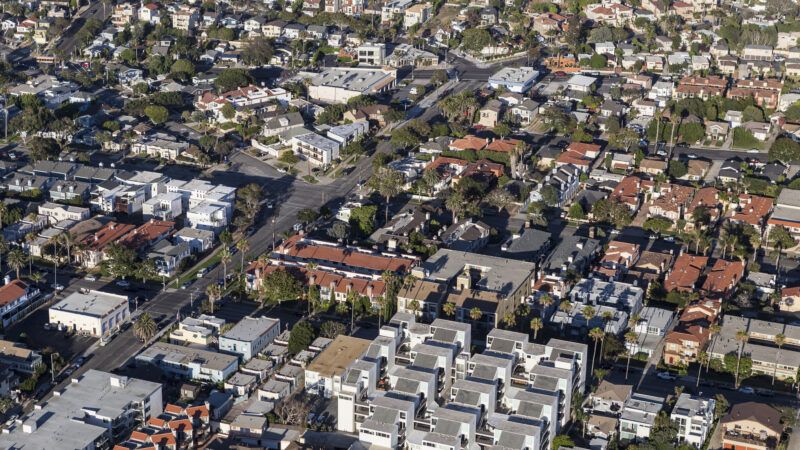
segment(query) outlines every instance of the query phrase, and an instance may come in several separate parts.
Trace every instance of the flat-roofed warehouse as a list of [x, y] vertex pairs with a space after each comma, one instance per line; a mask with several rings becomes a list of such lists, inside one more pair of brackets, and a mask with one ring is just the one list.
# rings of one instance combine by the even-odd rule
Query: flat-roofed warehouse
[[396, 84], [397, 75], [395, 70], [389, 70], [377, 68], [329, 68], [312, 77], [309, 87], [309, 95], [313, 99], [328, 103], [345, 103], [351, 98], [363, 95], [378, 94], [394, 88]]

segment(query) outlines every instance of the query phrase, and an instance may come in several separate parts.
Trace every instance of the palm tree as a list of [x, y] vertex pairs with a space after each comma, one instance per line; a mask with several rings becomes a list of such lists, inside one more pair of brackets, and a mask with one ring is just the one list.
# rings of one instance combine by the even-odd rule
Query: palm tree
[[30, 276], [30, 280], [35, 284], [39, 284], [44, 278], [44, 277], [41, 272], [35, 272]]
[[403, 279], [402, 288], [404, 290], [409, 290], [413, 288], [416, 284], [418, 280], [418, 278], [412, 274], [408, 273], [410, 274], [405, 275]]
[[[709, 326], [709, 342], [713, 342], [713, 340], [714, 336], [718, 334], [720, 332], [721, 328], [719, 324], [714, 323]], [[706, 372], [707, 374], [710, 367], [710, 359], [711, 361], [710, 354], [708, 359], [707, 357], [706, 366]]]
[[5, 217], [8, 212], [8, 205], [4, 202], [0, 202], [0, 228], [2, 228], [4, 224], [4, 219]]
[[516, 317], [514, 313], [510, 312], [505, 314], [503, 320], [506, 325], [507, 328], [513, 328], [516, 324]]
[[543, 312], [553, 305], [554, 301], [552, 297], [548, 294], [546, 293], [540, 296], [538, 301], [541, 306], [543, 310]]
[[27, 261], [27, 257], [23, 251], [19, 248], [15, 248], [9, 252], [7, 260], [9, 266], [16, 270], [16, 278], [19, 279], [20, 277], [20, 269], [25, 265]]
[[735, 338], [740, 344], [737, 354], [737, 363], [735, 377], [735, 387], [738, 388], [739, 386], [739, 372], [741, 357], [743, 350], [744, 343], [748, 340], [749, 336], [746, 330], [741, 330], [736, 333]]
[[135, 335], [143, 342], [149, 341], [155, 334], [157, 330], [157, 325], [148, 312], [143, 312], [139, 317], [134, 324], [133, 329]]
[[71, 264], [71, 251], [72, 247], [75, 243], [74, 237], [68, 231], [58, 235], [57, 240], [65, 249], [67, 253], [67, 265]]
[[1, 236], [0, 237], [0, 269], [2, 269], [2, 255], [8, 251], [8, 244], [6, 240]]
[[241, 256], [241, 270], [243, 282], [244, 282], [245, 270], [245, 260], [246, 254], [250, 248], [249, 242], [245, 239], [241, 239], [241, 240], [237, 242], [236, 247], [239, 252], [240, 252]]
[[587, 327], [589, 326], [591, 321], [596, 315], [596, 310], [593, 306], [589, 305], [586, 305], [582, 310], [581, 312], [586, 322]]
[[573, 307], [572, 303], [568, 300], [565, 299], [560, 302], [558, 306], [558, 309], [563, 312], [568, 313], [566, 314], [570, 313]]
[[223, 290], [227, 290], [227, 265], [231, 260], [232, 256], [229, 247], [225, 246], [220, 252], [220, 260], [223, 266]]
[[453, 317], [456, 311], [456, 304], [452, 302], [447, 302], [443, 305], [442, 309], [445, 314], [450, 317]]
[[697, 360], [699, 364], [697, 375], [696, 383], [696, 387], [699, 387], [699, 380], [703, 365], [709, 358], [709, 354], [704, 351], [700, 351], [697, 356]]
[[777, 369], [778, 364], [780, 360], [780, 355], [782, 347], [785, 343], [786, 338], [784, 334], [778, 333], [775, 337], [775, 344], [778, 348], [778, 350], [772, 377], [772, 383], [774, 386]]
[[26, 248], [27, 250], [28, 258], [29, 272], [29, 276], [32, 272], [32, 259], [31, 244], [38, 238], [35, 232], [30, 232], [25, 235], [25, 240], [27, 244]]
[[543, 328], [543, 322], [541, 318], [540, 317], [536, 317], [530, 320], [530, 327], [534, 334], [534, 341], [536, 340], [538, 336], [538, 332]]
[[589, 336], [594, 342], [593, 356], [591, 364], [591, 369], [590, 374], [594, 374], [594, 365], [595, 359], [597, 355], [597, 345], [598, 341], [602, 341], [605, 335], [604, 331], [598, 327], [594, 327], [589, 331]]
[[389, 207], [391, 198], [400, 193], [402, 189], [403, 181], [403, 175], [399, 172], [390, 168], [381, 168], [369, 181], [370, 187], [376, 191], [385, 198], [385, 222], [388, 222]]
[[474, 307], [470, 310], [469, 314], [470, 318], [474, 321], [479, 321], [483, 315], [481, 311], [478, 307]]
[[[610, 311], [604, 311], [601, 315], [603, 322], [603, 331], [607, 333], [607, 327], [608, 323], [612, 321], [614, 317], [613, 313]], [[600, 354], [601, 362], [603, 358], [603, 353], [605, 338], [605, 334], [601, 341]]]
[[[222, 289], [218, 284], [214, 283], [207, 286], [206, 290], [206, 294], [208, 297], [210, 313], [214, 315], [214, 307], [216, 302], [221, 298], [222, 294]], [[262, 298], [262, 309], [264, 306]]]
[[[626, 343], [632, 345], [637, 343], [638, 339], [636, 333], [630, 331], [625, 334], [624, 338]], [[632, 351], [628, 350], [627, 355], [627, 359], [625, 379], [628, 380], [629, 365], [632, 354]]]
[[465, 208], [466, 199], [464, 197], [462, 192], [458, 190], [452, 190], [445, 200], [445, 208], [451, 211], [452, 217], [452, 222], [456, 223], [458, 218], [460, 214]]
[[416, 317], [419, 310], [420, 310], [420, 306], [419, 301], [415, 300], [417, 299], [412, 299], [408, 304], [408, 309], [409, 309], [414, 313], [415, 317]]

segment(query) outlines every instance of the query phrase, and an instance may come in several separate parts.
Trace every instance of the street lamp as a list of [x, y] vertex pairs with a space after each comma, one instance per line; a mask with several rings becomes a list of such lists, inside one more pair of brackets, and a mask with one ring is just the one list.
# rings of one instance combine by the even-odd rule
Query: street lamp
[[272, 228], [272, 251], [274, 254], [275, 248], [275, 219], [274, 216], [271, 220]]

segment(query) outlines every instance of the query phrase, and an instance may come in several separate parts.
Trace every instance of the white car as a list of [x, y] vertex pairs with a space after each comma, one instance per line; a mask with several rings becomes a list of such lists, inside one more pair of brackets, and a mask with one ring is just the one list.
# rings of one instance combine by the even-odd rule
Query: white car
[[88, 274], [85, 278], [85, 280], [93, 282], [98, 280], [98, 276], [94, 274]]
[[673, 381], [676, 380], [676, 377], [668, 372], [659, 372], [658, 374], [657, 372], [657, 377], [663, 380], [669, 381]]

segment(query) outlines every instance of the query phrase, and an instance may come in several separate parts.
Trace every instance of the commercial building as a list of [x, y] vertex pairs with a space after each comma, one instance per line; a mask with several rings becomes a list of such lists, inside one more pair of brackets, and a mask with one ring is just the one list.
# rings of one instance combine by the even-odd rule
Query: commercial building
[[238, 355], [246, 362], [262, 351], [266, 346], [270, 344], [281, 331], [280, 320], [267, 317], [244, 317], [241, 321], [219, 338], [219, 350], [223, 352], [233, 353]]
[[122, 440], [137, 423], [146, 421], [161, 414], [163, 409], [162, 388], [160, 384], [91, 369], [75, 378], [55, 395], [40, 405], [29, 414], [10, 426], [0, 437], [4, 447], [11, 449], [89, 449], [110, 448], [114, 443]]
[[531, 89], [540, 73], [532, 67], [521, 67], [517, 68], [509, 67], [505, 67], [497, 72], [489, 78], [488, 83], [493, 89], [497, 89], [503, 87], [509, 91], [517, 93], [524, 93]]
[[362, 95], [378, 94], [389, 91], [395, 87], [397, 75], [395, 70], [387, 70], [375, 68], [329, 68], [311, 77], [311, 83], [308, 88], [310, 98], [328, 103], [345, 103], [351, 98]]
[[88, 333], [97, 337], [106, 337], [114, 333], [117, 329], [130, 320], [128, 297], [99, 291], [93, 290], [86, 292], [74, 292], [53, 306], [49, 310], [49, 320], [51, 324], [77, 331]]
[[156, 342], [136, 356], [136, 361], [146, 364], [150, 364], [158, 368], [166, 375], [178, 378], [191, 379], [216, 383], [224, 381], [238, 369], [239, 357], [205, 350], [160, 342]]

